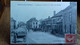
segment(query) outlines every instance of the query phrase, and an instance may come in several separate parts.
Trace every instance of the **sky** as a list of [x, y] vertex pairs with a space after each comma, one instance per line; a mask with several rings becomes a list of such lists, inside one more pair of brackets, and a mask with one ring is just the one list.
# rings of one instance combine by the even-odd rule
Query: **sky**
[[57, 13], [62, 10], [66, 8], [66, 7], [70, 5], [70, 2], [40, 2], [26, 1], [11, 1], [11, 18], [15, 19], [16, 20], [16, 24], [17, 23], [21, 21], [25, 23], [31, 18], [36, 17], [37, 20], [48, 18], [50, 15], [50, 17], [54, 16], [54, 11], [56, 11], [56, 13]]

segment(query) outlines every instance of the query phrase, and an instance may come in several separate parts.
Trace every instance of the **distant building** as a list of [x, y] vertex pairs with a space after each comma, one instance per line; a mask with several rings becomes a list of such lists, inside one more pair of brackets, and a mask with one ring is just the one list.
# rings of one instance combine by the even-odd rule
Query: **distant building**
[[27, 21], [27, 28], [30, 29], [35, 29], [39, 28], [39, 21], [35, 18], [31, 18], [31, 19]]
[[19, 22], [17, 26], [17, 28], [21, 27], [25, 27], [26, 29], [26, 24], [23, 22]]
[[52, 28], [51, 29], [52, 21], [50, 15], [49, 17], [43, 20], [41, 24], [42, 31], [49, 32], [51, 32]]
[[55, 30], [55, 26], [58, 24], [56, 24], [57, 20], [56, 21], [57, 17], [56, 19], [57, 16], [54, 15], [56, 15], [56, 11], [53, 12], [54, 16], [52, 17], [50, 17], [50, 16], [42, 21], [41, 25], [42, 31], [48, 32], [52, 32], [52, 30]]
[[62, 16], [63, 15], [58, 15], [57, 17], [56, 15], [50, 18], [52, 18], [52, 32], [53, 30], [55, 34], [56, 33], [62, 34], [63, 29], [62, 25], [63, 25], [62, 19], [63, 21]]
[[11, 26], [10, 27], [11, 33], [10, 31], [11, 35], [10, 33], [11, 39], [10, 41], [12, 42], [10, 43], [14, 42], [14, 35], [15, 31], [14, 33], [16, 26], [16, 22], [12, 17], [10, 21], [11, 22], [10, 24]]
[[16, 22], [12, 17], [11, 19], [11, 30], [15, 29], [16, 27]]

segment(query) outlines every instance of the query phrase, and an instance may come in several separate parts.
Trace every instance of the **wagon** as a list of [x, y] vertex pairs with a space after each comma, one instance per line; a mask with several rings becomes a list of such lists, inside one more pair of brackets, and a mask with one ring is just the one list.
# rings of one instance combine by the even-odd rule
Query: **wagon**
[[19, 27], [21, 28], [16, 29], [15, 32], [15, 42], [18, 43], [25, 43], [26, 41], [27, 31], [23, 28]]

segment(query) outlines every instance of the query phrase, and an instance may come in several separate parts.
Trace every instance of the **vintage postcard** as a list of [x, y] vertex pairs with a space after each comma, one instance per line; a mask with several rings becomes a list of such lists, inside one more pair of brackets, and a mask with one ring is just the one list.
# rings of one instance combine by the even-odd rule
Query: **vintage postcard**
[[77, 27], [77, 2], [41, 2], [35, 1], [37, 2], [29, 1], [11, 1], [11, 14], [10, 19], [11, 17], [10, 22], [10, 26], [11, 24], [10, 29], [10, 43], [13, 44], [65, 44], [72, 43], [76, 43]]

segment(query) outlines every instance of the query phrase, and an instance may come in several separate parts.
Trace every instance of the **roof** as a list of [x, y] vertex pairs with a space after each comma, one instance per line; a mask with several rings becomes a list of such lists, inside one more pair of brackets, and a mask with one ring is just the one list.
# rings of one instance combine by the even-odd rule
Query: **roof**
[[39, 21], [35, 18], [31, 18], [31, 19], [26, 22], [28, 22]]
[[[60, 16], [64, 13], [66, 13], [66, 11], [67, 11], [72, 8], [74, 8], [72, 7], [77, 5], [75, 4], [77, 3], [71, 2], [70, 1], [70, 5], [64, 9], [59, 12], [54, 16], [51, 18], [55, 17]], [[75, 5], [73, 5], [74, 3]]]

